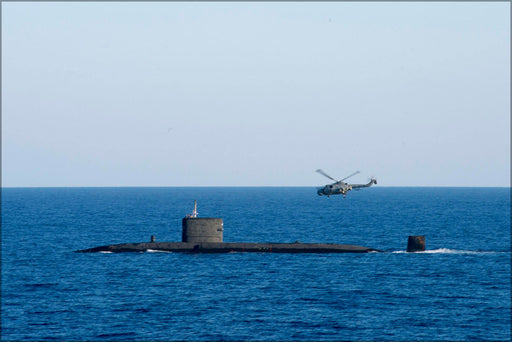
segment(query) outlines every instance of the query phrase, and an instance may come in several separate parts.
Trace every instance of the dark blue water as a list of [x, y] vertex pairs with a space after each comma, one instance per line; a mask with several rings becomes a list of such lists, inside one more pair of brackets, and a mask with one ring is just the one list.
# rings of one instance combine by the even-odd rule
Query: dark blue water
[[[2, 268], [1, 335], [3, 340], [298, 340], [511, 340], [511, 291], [510, 188], [395, 188], [375, 187], [341, 197], [318, 197], [313, 188], [54, 188], [2, 189]], [[196, 254], [160, 253], [80, 254], [72, 251], [108, 244], [149, 241], [151, 234], [159, 241], [181, 241], [181, 218], [192, 211], [194, 198], [198, 200], [199, 217], [220, 217], [224, 219], [224, 242], [329, 242], [361, 245], [384, 250], [389, 253], [351, 254]], [[426, 253], [405, 253], [408, 235], [426, 235]]]

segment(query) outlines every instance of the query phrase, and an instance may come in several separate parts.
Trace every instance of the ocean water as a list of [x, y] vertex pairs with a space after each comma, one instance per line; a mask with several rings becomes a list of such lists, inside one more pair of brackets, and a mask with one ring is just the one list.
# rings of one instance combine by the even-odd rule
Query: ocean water
[[[348, 194], [345, 200], [341, 196], [319, 197], [314, 188], [215, 188], [4, 188], [1, 193], [2, 225], [1, 340], [84, 340], [88, 341], [163, 340], [254, 340], [460, 341], [511, 340], [511, 237], [510, 188], [395, 188], [378, 186]], [[198, 201], [199, 217], [221, 217], [224, 221], [224, 242], [320, 242], [353, 244], [376, 248], [386, 253], [352, 254], [286, 254], [258, 253], [188, 254], [155, 252], [137, 253], [73, 253], [77, 250], [116, 243], [149, 241], [152, 234], [159, 241], [181, 241], [181, 218], [192, 212], [194, 198]], [[427, 252], [405, 253], [408, 235], [425, 235]]]

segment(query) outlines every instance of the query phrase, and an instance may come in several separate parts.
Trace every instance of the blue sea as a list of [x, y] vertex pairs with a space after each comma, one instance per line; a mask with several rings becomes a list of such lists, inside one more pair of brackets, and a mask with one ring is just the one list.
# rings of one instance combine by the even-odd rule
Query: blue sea
[[[1, 267], [1, 340], [161, 341], [176, 340], [239, 340], [464, 341], [511, 340], [511, 188], [398, 188], [377, 186], [342, 196], [320, 197], [312, 187], [251, 187], [5, 188], [1, 192]], [[224, 242], [316, 242], [360, 245], [382, 250], [386, 253], [350, 254], [286, 254], [264, 253], [189, 254], [156, 252], [134, 253], [77, 253], [73, 251], [104, 245], [129, 242], [149, 242], [152, 235], [159, 241], [181, 241], [181, 218], [193, 211], [194, 199], [198, 202], [199, 217], [219, 217], [224, 219]], [[426, 252], [405, 253], [408, 235], [426, 235]]]

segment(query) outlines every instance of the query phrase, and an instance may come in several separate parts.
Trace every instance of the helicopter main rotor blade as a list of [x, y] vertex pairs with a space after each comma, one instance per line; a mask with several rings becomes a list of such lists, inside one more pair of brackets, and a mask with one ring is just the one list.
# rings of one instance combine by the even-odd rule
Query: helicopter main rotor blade
[[338, 181], [327, 174], [322, 170], [320, 169], [318, 169], [315, 171], [330, 179], [337, 182]]
[[361, 172], [359, 171], [357, 171], [348, 176], [342, 179], [341, 181], [345, 181], [344, 180], [349, 178]]

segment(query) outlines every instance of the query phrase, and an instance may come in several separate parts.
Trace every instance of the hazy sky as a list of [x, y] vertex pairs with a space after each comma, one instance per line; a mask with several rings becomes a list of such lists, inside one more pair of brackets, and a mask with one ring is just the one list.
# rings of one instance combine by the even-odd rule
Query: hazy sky
[[375, 175], [381, 186], [510, 186], [510, 2], [360, 2], [187, 2], [68, 2], [28, 3], [2, 2], [2, 186], [320, 186], [330, 181], [314, 171], [320, 167], [338, 180], [358, 169], [362, 173], [349, 180], [360, 183]]

